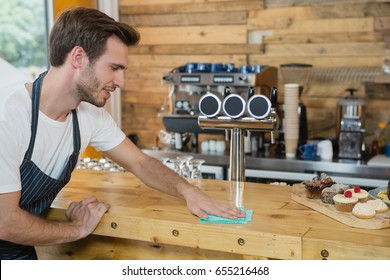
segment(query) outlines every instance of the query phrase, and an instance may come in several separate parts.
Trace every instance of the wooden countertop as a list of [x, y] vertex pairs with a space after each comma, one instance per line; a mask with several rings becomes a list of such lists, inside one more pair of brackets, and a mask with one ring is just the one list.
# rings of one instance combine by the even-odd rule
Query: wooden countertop
[[[53, 204], [49, 215], [50, 219], [65, 219], [64, 212], [71, 201], [77, 201], [87, 196], [92, 195], [111, 204], [111, 209], [105, 215], [93, 235], [114, 237], [194, 248], [206, 249], [239, 254], [247, 256], [280, 259], [390, 259], [390, 228], [375, 230], [352, 228], [291, 200], [291, 187], [285, 186], [251, 183], [245, 183], [244, 202], [245, 209], [253, 209], [253, 220], [247, 224], [210, 224], [200, 223], [198, 219], [187, 210], [184, 201], [149, 188], [129, 172], [121, 173], [87, 170], [76, 170], [67, 186], [61, 191]], [[214, 198], [228, 203], [230, 192], [229, 181], [203, 180], [201, 189]]]

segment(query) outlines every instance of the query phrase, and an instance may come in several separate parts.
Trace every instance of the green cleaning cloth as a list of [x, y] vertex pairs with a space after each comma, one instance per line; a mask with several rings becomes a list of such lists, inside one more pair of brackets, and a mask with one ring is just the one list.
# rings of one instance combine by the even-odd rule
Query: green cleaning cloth
[[217, 216], [213, 215], [208, 215], [208, 218], [200, 218], [199, 221], [205, 223], [213, 223], [232, 224], [246, 224], [251, 221], [252, 221], [252, 218], [253, 210], [246, 210], [243, 208], [241, 208], [246, 214], [245, 218], [230, 219]]

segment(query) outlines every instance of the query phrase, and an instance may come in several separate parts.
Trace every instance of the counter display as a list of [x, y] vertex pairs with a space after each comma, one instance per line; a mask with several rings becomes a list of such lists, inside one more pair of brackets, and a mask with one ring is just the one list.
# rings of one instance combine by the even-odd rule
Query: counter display
[[[95, 195], [99, 200], [111, 203], [111, 209], [104, 217], [93, 234], [83, 240], [61, 245], [36, 248], [40, 259], [265, 259], [285, 259], [289, 260], [310, 259], [390, 259], [390, 228], [371, 230], [350, 227], [296, 202], [291, 199], [291, 187], [252, 183], [246, 183], [242, 202], [246, 209], [254, 210], [252, 221], [247, 224], [203, 224], [187, 210], [184, 201], [161, 193], [146, 186], [129, 172], [117, 172], [86, 170], [79, 169], [74, 172], [71, 180], [55, 200], [49, 213], [49, 219], [65, 220], [65, 210], [71, 201], [77, 201], [89, 195]], [[202, 190], [216, 199], [229, 203], [230, 191], [230, 182], [221, 180], [202, 180], [201, 185]]]

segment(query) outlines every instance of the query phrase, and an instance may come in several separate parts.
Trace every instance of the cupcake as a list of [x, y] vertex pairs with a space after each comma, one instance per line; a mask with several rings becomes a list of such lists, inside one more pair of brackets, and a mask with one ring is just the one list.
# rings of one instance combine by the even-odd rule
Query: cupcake
[[332, 178], [323, 173], [322, 174], [313, 178], [312, 180], [308, 181], [304, 181], [303, 183], [305, 186], [305, 194], [307, 198], [312, 199], [320, 199], [321, 197], [321, 193], [324, 188], [332, 186], [335, 182]]
[[358, 198], [358, 202], [364, 202], [368, 201], [369, 197], [369, 196], [368, 192], [360, 188], [360, 186], [356, 186], [352, 189], [347, 189], [352, 192], [352, 196]]
[[353, 208], [358, 202], [358, 198], [352, 196], [352, 192], [348, 190], [343, 193], [345, 194], [336, 194], [333, 198], [334, 203], [336, 210], [340, 211], [341, 212], [351, 212]]

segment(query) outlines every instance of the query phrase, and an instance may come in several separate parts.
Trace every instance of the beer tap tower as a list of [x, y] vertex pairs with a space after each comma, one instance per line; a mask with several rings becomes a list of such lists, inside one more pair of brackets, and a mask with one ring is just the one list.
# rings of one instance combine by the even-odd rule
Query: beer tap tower
[[171, 87], [166, 100], [159, 114], [167, 131], [177, 133], [192, 133], [198, 143], [197, 135], [201, 133], [208, 134], [223, 134], [229, 132], [231, 137], [230, 142], [230, 167], [229, 178], [232, 183], [232, 193], [236, 194], [234, 198], [237, 207], [242, 206], [242, 194], [245, 177], [245, 162], [244, 135], [247, 130], [271, 132], [271, 142], [274, 141], [273, 133], [279, 128], [279, 119], [276, 112], [277, 104], [277, 68], [265, 65], [243, 66], [236, 68], [233, 64], [187, 63], [163, 75], [163, 82]]
[[204, 129], [219, 129], [230, 130], [231, 135], [230, 150], [230, 166], [229, 179], [231, 183], [231, 191], [232, 199], [236, 207], [241, 207], [243, 202], [243, 196], [245, 177], [245, 163], [244, 140], [245, 131], [250, 130], [267, 131], [271, 133], [271, 143], [274, 143], [274, 132], [278, 130], [279, 126], [279, 118], [276, 111], [277, 101], [277, 90], [274, 86], [271, 90], [271, 101], [263, 95], [254, 93], [253, 88], [250, 88], [248, 94], [249, 98], [247, 104], [239, 95], [231, 94], [228, 86], [225, 90], [225, 96], [222, 104], [222, 108], [224, 115], [211, 114], [210, 108], [215, 108], [215, 112], [220, 111], [219, 106], [215, 106], [215, 100], [211, 95], [203, 97], [199, 103], [199, 108], [200, 112], [207, 112], [208, 115], [199, 116], [198, 119], [199, 126]]

